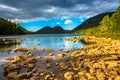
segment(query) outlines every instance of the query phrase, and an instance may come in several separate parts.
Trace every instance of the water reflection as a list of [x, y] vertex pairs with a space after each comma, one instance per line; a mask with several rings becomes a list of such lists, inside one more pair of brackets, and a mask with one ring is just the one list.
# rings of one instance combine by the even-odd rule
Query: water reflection
[[[75, 35], [71, 34], [65, 35], [67, 34], [38, 34], [40, 35], [36, 34], [34, 35], [29, 35], [17, 36], [13, 36], [1, 37], [1, 39], [14, 39], [12, 40], [17, 39], [22, 40], [21, 43], [17, 44], [9, 45], [1, 45], [0, 48], [0, 57], [7, 56], [8, 56], [8, 54], [12, 55], [10, 54], [14, 55], [14, 53], [13, 49], [17, 47], [29, 48], [35, 48], [35, 50], [40, 50], [42, 48], [48, 49], [54, 51], [56, 51], [62, 48], [63, 49], [71, 50], [74, 49], [82, 47], [84, 45], [80, 42], [76, 42], [66, 41], [65, 38], [70, 38], [76, 36], [81, 36], [79, 35]], [[8, 49], [11, 49], [10, 53], [8, 53]]]
[[[60, 41], [59, 38], [55, 38], [51, 37], [53, 38], [41, 38], [33, 39], [33, 41], [30, 41], [30, 39], [26, 39], [25, 41], [21, 42], [20, 47], [28, 48], [33, 47], [38, 48], [36, 49], [45, 48], [50, 48], [55, 50], [59, 50], [61, 48], [65, 49], [69, 49], [70, 50], [71, 49], [83, 47], [81, 46], [84, 44], [80, 43], [76, 43], [78, 42], [74, 43], [69, 41], [65, 41], [65, 38], [64, 40], [65, 36], [64, 38], [60, 38]], [[35, 44], [38, 44], [36, 47]]]
[[14, 44], [4, 45], [0, 45], [0, 52], [4, 52], [7, 51], [11, 49], [13, 49], [20, 46], [20, 43], [16, 43], [18, 44]]
[[[29, 48], [34, 47], [38, 49], [43, 48], [50, 48], [54, 50], [59, 50], [61, 48], [66, 49], [70, 49], [68, 50], [72, 49], [79, 48], [83, 46], [83, 45], [80, 41], [80, 43], [75, 42], [77, 43], [74, 43], [69, 41], [65, 41], [65, 38], [69, 38], [74, 36], [76, 35], [58, 35], [52, 34], [54, 35], [49, 34], [51, 35], [32, 35], [18, 36], [14, 36], [6, 37], [4, 38], [9, 38], [10, 39], [14, 38], [19, 39], [17, 38], [22, 39], [22, 42], [20, 44], [16, 44], [10, 45], [9, 46], [3, 45], [0, 47], [0, 51], [1, 51], [7, 48], [11, 48], [20, 47]], [[39, 44], [37, 46], [34, 44]]]

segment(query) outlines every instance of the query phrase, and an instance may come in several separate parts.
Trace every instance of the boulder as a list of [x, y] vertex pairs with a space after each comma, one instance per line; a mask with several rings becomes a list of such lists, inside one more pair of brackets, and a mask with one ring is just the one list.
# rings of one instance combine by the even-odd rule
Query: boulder
[[15, 64], [10, 64], [4, 67], [4, 76], [7, 76], [9, 73], [14, 72], [18, 72], [20, 68], [21, 67]]
[[68, 72], [64, 73], [64, 78], [67, 80], [73, 80], [74, 76], [74, 73], [72, 72]]
[[5, 59], [10, 61], [15, 59], [12, 57], [9, 57], [5, 58]]
[[58, 58], [63, 58], [65, 55], [61, 53], [60, 53], [58, 54], [57, 55]]

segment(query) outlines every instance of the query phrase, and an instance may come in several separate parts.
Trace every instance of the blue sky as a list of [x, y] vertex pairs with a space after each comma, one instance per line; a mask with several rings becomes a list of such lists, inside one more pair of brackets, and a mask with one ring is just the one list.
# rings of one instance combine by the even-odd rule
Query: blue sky
[[84, 18], [73, 17], [69, 18], [65, 17], [61, 18], [53, 18], [42, 20], [33, 21], [29, 22], [25, 22], [19, 23], [19, 24], [28, 30], [32, 31], [36, 31], [46, 26], [55, 27], [56, 26], [60, 26], [64, 29], [67, 30], [71, 30], [82, 23], [83, 21], [87, 19], [88, 18], [82, 17]]
[[72, 29], [79, 25], [85, 20], [98, 14], [107, 12], [111, 12], [116, 11], [114, 10], [118, 7], [119, 1], [120, 0], [0, 0], [0, 15], [2, 18], [9, 19], [14, 22], [18, 23], [23, 27], [31, 31], [35, 31], [44, 27], [45, 26], [50, 26], [52, 27], [58, 25], [62, 26], [65, 29], [71, 30]]

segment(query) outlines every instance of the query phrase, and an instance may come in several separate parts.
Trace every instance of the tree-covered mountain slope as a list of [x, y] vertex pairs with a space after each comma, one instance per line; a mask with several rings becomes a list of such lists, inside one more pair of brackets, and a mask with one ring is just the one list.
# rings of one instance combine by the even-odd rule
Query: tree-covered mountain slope
[[4, 19], [0, 17], [0, 35], [16, 35], [29, 33], [29, 31], [28, 31], [20, 26], [20, 25], [12, 22], [8, 20]]
[[97, 27], [98, 27], [99, 23], [102, 21], [103, 17], [107, 15], [112, 16], [113, 12], [109, 12], [105, 13], [99, 14], [95, 16], [90, 18], [85, 21], [80, 25], [73, 29], [73, 32], [78, 31], [84, 29], [92, 28]]
[[69, 30], [65, 30], [60, 26], [56, 26], [52, 28], [49, 26], [47, 26], [41, 29], [36, 32], [38, 34], [60, 34], [69, 33]]

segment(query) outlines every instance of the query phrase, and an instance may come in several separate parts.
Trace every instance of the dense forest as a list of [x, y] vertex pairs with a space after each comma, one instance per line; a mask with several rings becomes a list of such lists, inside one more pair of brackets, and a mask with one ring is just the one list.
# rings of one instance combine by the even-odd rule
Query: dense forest
[[30, 33], [30, 32], [23, 28], [18, 24], [12, 22], [8, 20], [6, 20], [2, 18], [0, 18], [0, 35], [14, 35], [25, 34]]
[[100, 32], [103, 33], [120, 33], [120, 6], [119, 6], [116, 11], [112, 16], [113, 17], [109, 17], [107, 14], [100, 23], [99, 28]]
[[[73, 32], [74, 33], [79, 33], [91, 35], [99, 36], [103, 36], [104, 38], [104, 36], [109, 37], [114, 37], [112, 36], [117, 37], [120, 35], [120, 5], [112, 15], [110, 14], [106, 14], [101, 21], [100, 21], [98, 26], [92, 27], [86, 26], [81, 29], [80, 27], [74, 29]], [[93, 22], [96, 23], [97, 19], [96, 21]], [[114, 36], [115, 35], [117, 36]]]

